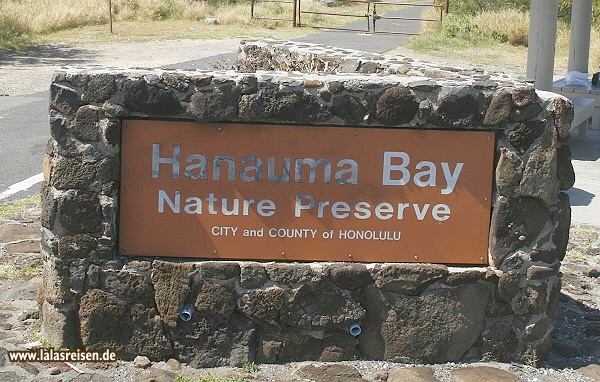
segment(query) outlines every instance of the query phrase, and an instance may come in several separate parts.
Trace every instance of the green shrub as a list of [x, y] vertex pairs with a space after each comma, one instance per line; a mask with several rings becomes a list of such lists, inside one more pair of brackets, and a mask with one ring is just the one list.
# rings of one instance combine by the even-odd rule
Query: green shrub
[[3, 13], [0, 8], [0, 49], [15, 49], [25, 47], [33, 44], [33, 34], [26, 24], [17, 19], [9, 17]]
[[[559, 0], [559, 9], [558, 11], [559, 17], [569, 22], [570, 22], [572, 2], [572, 0]], [[600, 27], [600, 0], [593, 0], [592, 22], [596, 27]]]
[[[510, 9], [520, 11], [526, 11], [530, 10], [531, 0], [458, 0], [454, 2], [450, 0], [450, 12], [474, 15], [478, 13], [496, 11]], [[572, 2], [574, 0], [558, 0], [558, 14], [560, 18], [570, 22]], [[600, 26], [600, 0], [593, 0], [593, 17], [592, 19], [595, 26]]]

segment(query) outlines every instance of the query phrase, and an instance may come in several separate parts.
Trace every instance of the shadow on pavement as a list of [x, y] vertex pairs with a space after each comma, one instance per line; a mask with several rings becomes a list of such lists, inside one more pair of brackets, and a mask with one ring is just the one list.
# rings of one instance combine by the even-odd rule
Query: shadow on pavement
[[561, 369], [566, 368], [571, 368], [575, 369], [597, 363], [600, 358], [600, 311], [590, 307], [561, 292], [558, 313], [553, 322], [554, 328], [552, 336], [552, 346], [550, 354], [541, 366]]
[[571, 206], [589, 206], [596, 195], [581, 189], [574, 187], [566, 191], [569, 196]]
[[0, 50], [0, 65], [12, 64], [13, 65], [74, 65], [87, 63], [95, 57], [87, 50], [65, 44], [60, 43], [58, 44], [50, 44], [37, 46], [29, 50], [22, 51], [8, 50]]
[[572, 160], [593, 161], [600, 159], [600, 130], [596, 129], [588, 129], [586, 141], [578, 141], [572, 137], [569, 141], [569, 146], [571, 147], [572, 155]]

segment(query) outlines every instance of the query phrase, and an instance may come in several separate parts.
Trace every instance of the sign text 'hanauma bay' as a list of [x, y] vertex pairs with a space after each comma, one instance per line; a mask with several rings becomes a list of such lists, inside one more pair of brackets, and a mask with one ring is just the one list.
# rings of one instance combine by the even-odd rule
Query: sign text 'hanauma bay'
[[486, 263], [494, 144], [493, 134], [485, 132], [452, 132], [440, 131], [211, 124], [147, 121], [126, 121], [123, 138], [121, 213], [121, 250], [129, 255], [253, 259], [350, 261], [407, 261], [457, 263]]

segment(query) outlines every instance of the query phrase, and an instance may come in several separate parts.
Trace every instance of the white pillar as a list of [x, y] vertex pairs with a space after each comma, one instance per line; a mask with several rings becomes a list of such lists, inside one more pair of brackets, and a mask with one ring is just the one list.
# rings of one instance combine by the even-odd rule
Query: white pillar
[[571, 22], [569, 49], [569, 54], [568, 71], [576, 71], [586, 73], [588, 72], [590, 41], [590, 37], [592, 25], [592, 0], [573, 0]]
[[535, 82], [535, 88], [542, 90], [551, 90], [553, 79], [554, 61], [557, 29], [558, 9], [558, 0], [531, 0], [531, 6], [530, 27], [528, 43], [527, 78]]

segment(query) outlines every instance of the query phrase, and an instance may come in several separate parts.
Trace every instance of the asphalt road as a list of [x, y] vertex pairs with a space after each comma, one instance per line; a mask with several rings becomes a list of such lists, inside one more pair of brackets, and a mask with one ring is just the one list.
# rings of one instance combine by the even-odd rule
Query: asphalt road
[[[49, 134], [48, 117], [48, 91], [24, 96], [0, 96], [0, 203], [32, 195], [40, 190], [42, 160]], [[396, 47], [411, 36], [405, 35], [375, 34], [371, 35], [359, 32], [307, 29], [307, 31], [319, 31], [294, 39], [297, 41], [308, 42], [376, 53], [383, 53]], [[217, 66], [230, 66], [235, 62], [237, 51], [196, 60], [165, 66], [169, 69], [211, 69]], [[414, 33], [419, 31], [420, 23], [416, 21], [392, 20], [382, 19], [377, 21], [377, 31], [399, 31]], [[386, 14], [385, 16], [414, 18], [419, 16], [424, 7], [406, 7]], [[363, 20], [346, 25], [348, 29], [366, 29], [366, 21]]]
[[[48, 91], [24, 96], [0, 96], [0, 204], [10, 200], [35, 194], [40, 189], [42, 160], [49, 134], [48, 117]], [[568, 191], [572, 206], [572, 217], [574, 222], [600, 225], [600, 196], [600, 130], [591, 130], [585, 143], [572, 140], [573, 162], [577, 179], [575, 186]], [[375, 53], [383, 53], [396, 47], [411, 36], [394, 34], [368, 34], [356, 32], [324, 30], [300, 37], [295, 40]], [[188, 61], [166, 66], [171, 69], [210, 69], [216, 66], [227, 66], [235, 63], [236, 51], [198, 60]], [[413, 33], [418, 31], [420, 27], [418, 21], [394, 20], [381, 19], [377, 23], [377, 31], [401, 31]], [[385, 16], [414, 18], [419, 16], [423, 7], [407, 7], [387, 14]], [[366, 22], [362, 20], [345, 26], [349, 29], [366, 29]]]
[[572, 212], [572, 221], [577, 223], [592, 224], [600, 227], [600, 130], [597, 129], [593, 130], [589, 129], [586, 141], [578, 141], [573, 136], [569, 142], [572, 152], [572, 161], [576, 176], [575, 186], [568, 190]]
[[[33, 195], [39, 191], [41, 180], [39, 176], [41, 172], [43, 156], [49, 136], [48, 111], [48, 98], [49, 92], [42, 92], [24, 96], [0, 96], [0, 203], [7, 200]], [[26, 187], [30, 182], [30, 187], [12, 194], [15, 189]], [[29, 183], [20, 183], [28, 179]]]

